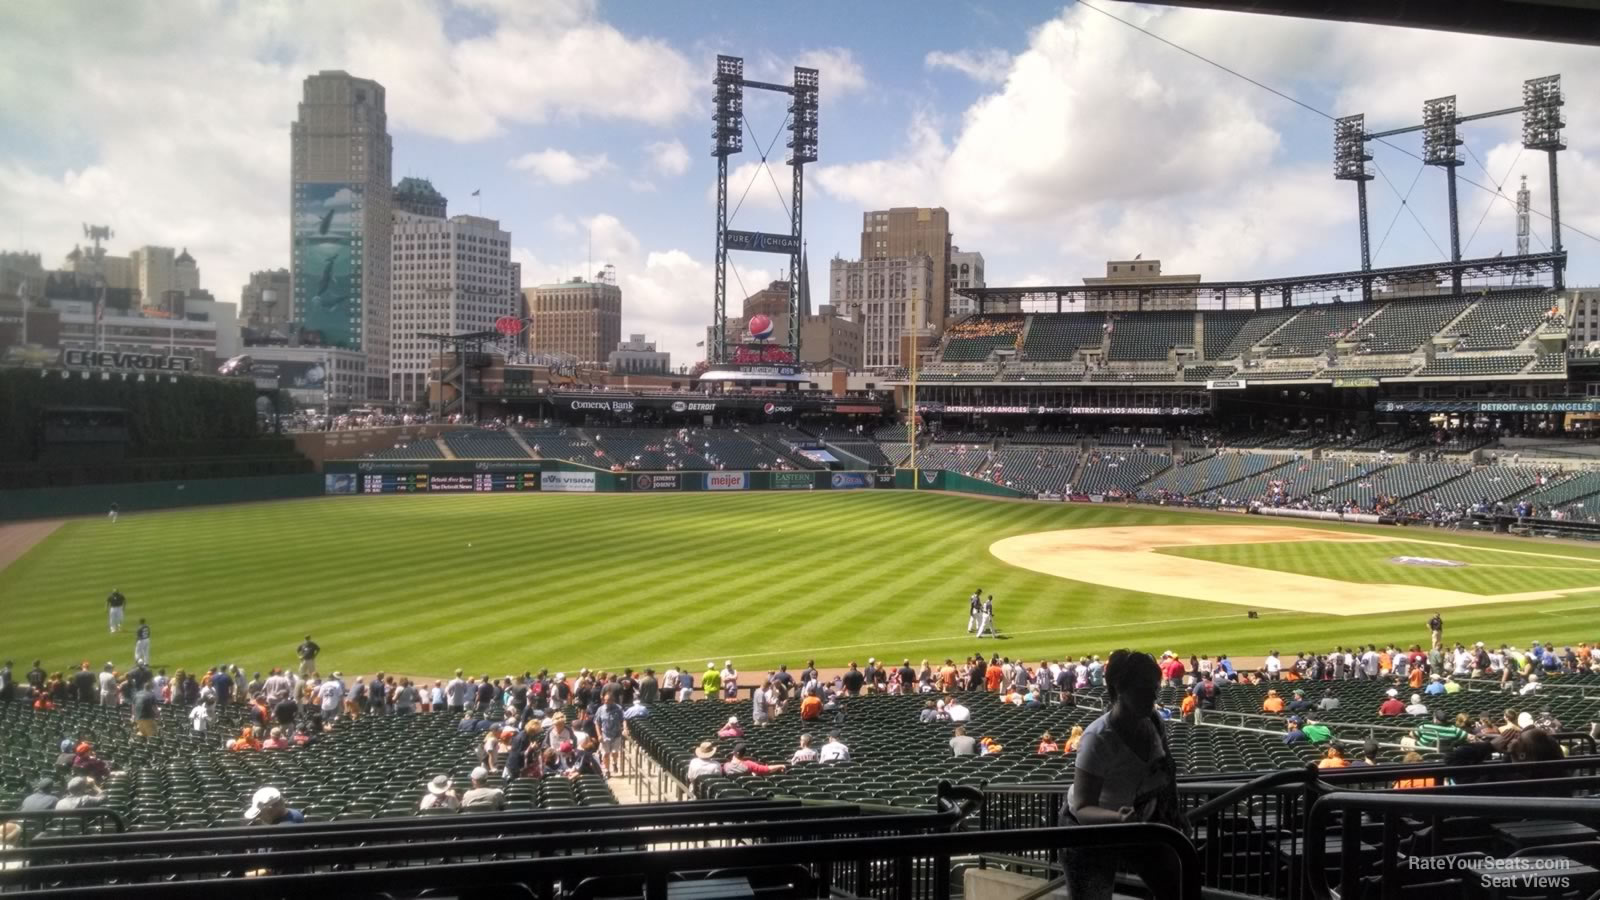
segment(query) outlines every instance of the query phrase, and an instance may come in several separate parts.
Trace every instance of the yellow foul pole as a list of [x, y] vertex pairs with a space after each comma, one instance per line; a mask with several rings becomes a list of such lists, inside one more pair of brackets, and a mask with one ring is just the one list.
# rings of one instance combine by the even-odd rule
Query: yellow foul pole
[[920, 473], [917, 464], [917, 423], [918, 419], [917, 398], [917, 380], [919, 353], [918, 326], [919, 299], [917, 287], [913, 287], [911, 292], [912, 322], [911, 334], [913, 339], [909, 363], [910, 407], [907, 424], [910, 447], [910, 462], [913, 475], [913, 490], [920, 490]]

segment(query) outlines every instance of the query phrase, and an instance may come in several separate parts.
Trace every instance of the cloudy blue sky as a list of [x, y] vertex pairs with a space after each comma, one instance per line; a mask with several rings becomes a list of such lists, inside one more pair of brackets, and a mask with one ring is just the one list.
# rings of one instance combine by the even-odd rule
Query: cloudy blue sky
[[[175, 0], [110, 4], [76, 0], [21, 0], [0, 5], [0, 247], [39, 250], [52, 262], [72, 247], [83, 221], [112, 224], [115, 253], [148, 243], [190, 247], [207, 288], [233, 299], [251, 270], [288, 265], [288, 132], [305, 74], [336, 67], [386, 84], [396, 175], [428, 176], [460, 213], [482, 211], [510, 228], [526, 286], [584, 272], [587, 258], [617, 264], [624, 289], [624, 331], [646, 332], [688, 362], [710, 316], [714, 161], [709, 155], [710, 78], [718, 52], [744, 56], [749, 77], [783, 80], [797, 63], [822, 70], [821, 160], [807, 175], [807, 230], [816, 302], [825, 302], [827, 259], [856, 254], [860, 211], [881, 206], [938, 205], [949, 208], [956, 244], [985, 253], [991, 284], [1074, 283], [1113, 256], [1159, 256], [1168, 271], [1233, 279], [1356, 267], [1354, 188], [1331, 180], [1331, 123], [1079, 4], [947, 0], [790, 3], [782, 16], [769, 4], [561, 0]], [[1422, 100], [1454, 92], [1464, 113], [1518, 104], [1522, 79], [1559, 72], [1566, 78], [1570, 150], [1562, 156], [1563, 215], [1578, 228], [1600, 235], [1600, 51], [1592, 48], [1092, 1], [1095, 6], [1337, 115], [1364, 111], [1373, 130], [1418, 122]], [[1376, 265], [1436, 260], [1449, 251], [1441, 176], [1398, 151], [1377, 145], [1371, 216]], [[1518, 148], [1516, 116], [1467, 126], [1462, 177], [1514, 194], [1517, 175], [1528, 174], [1536, 211], [1548, 209], [1543, 160]], [[781, 134], [772, 154], [779, 191], [760, 167], [754, 139], [734, 162], [733, 197], [747, 193], [734, 227], [781, 231], [789, 177]], [[1461, 236], [1469, 256], [1514, 249], [1512, 204], [1463, 183]], [[1600, 282], [1597, 241], [1569, 232], [1573, 283]], [[779, 97], [750, 96], [749, 123], [764, 146], [784, 121]], [[755, 289], [776, 274], [777, 257], [739, 256], [729, 290]], [[1548, 241], [1548, 223], [1535, 216], [1536, 250]]]

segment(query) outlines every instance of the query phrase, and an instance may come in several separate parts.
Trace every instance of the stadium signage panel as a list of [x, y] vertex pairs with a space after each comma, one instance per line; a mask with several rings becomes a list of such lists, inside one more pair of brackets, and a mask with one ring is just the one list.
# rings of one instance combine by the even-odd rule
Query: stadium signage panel
[[743, 472], [706, 472], [705, 477], [705, 489], [709, 491], [726, 490], [744, 490], [747, 486], [747, 474]]
[[879, 473], [875, 475], [876, 487], [881, 488], [895, 488], [895, 475], [892, 473]]
[[780, 377], [791, 377], [799, 373], [797, 367], [790, 365], [765, 366], [761, 365], [739, 365], [737, 371], [747, 374]]
[[1374, 388], [1380, 385], [1379, 379], [1371, 377], [1352, 377], [1348, 378], [1334, 378], [1331, 385], [1335, 388]]
[[1208, 411], [1203, 408], [1173, 407], [1076, 406], [984, 406], [934, 403], [918, 405], [918, 412], [962, 414], [1064, 414], [1087, 415], [1203, 415]]
[[771, 476], [771, 488], [775, 490], [786, 490], [807, 489], [814, 488], [815, 478], [813, 474], [808, 472], [774, 472]]
[[479, 472], [519, 472], [531, 468], [529, 462], [497, 461], [475, 461], [472, 466], [473, 470]]
[[474, 477], [469, 475], [432, 475], [427, 486], [430, 492], [471, 492], [475, 490], [475, 484]]
[[1442, 401], [1387, 401], [1378, 401], [1374, 408], [1380, 412], [1600, 412], [1600, 401], [1586, 400], [1562, 401], [1478, 401], [1464, 400]]
[[641, 474], [633, 477], [633, 486], [635, 491], [680, 490], [680, 476], [676, 474]]
[[1229, 380], [1208, 380], [1206, 384], [1207, 390], [1238, 390], [1246, 388], [1246, 381], [1241, 379], [1233, 379]]
[[671, 410], [678, 413], [691, 412], [711, 412], [715, 411], [717, 404], [714, 402], [684, 401], [680, 400], [671, 402]]
[[171, 372], [186, 372], [193, 368], [195, 358], [114, 351], [93, 351], [68, 349], [63, 353], [66, 366], [111, 368]]
[[876, 406], [869, 406], [840, 404], [832, 407], [832, 411], [845, 414], [877, 414], [883, 411], [882, 407]]
[[801, 249], [801, 239], [791, 235], [772, 233], [729, 230], [725, 232], [726, 246], [730, 249], [787, 254], [799, 253]]
[[781, 405], [768, 402], [764, 405], [763, 412], [768, 415], [787, 413], [792, 413], [795, 408], [791, 405]]
[[609, 412], [632, 412], [635, 408], [632, 400], [599, 401], [593, 400], [572, 400], [569, 407], [574, 410], [589, 410]]
[[872, 478], [868, 473], [854, 472], [834, 472], [831, 481], [833, 489], [843, 490], [869, 488], [873, 486]]
[[591, 471], [553, 471], [540, 473], [540, 489], [549, 492], [578, 492], [591, 493], [596, 491], [596, 473]]

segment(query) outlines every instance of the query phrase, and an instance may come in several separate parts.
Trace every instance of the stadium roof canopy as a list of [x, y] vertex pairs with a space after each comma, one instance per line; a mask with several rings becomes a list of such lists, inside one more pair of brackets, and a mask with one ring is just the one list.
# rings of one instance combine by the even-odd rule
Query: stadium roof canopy
[[1161, 5], [1222, 10], [1471, 33], [1501, 37], [1600, 45], [1600, 0], [1451, 0], [1405, 3], [1394, 0], [1138, 0]]

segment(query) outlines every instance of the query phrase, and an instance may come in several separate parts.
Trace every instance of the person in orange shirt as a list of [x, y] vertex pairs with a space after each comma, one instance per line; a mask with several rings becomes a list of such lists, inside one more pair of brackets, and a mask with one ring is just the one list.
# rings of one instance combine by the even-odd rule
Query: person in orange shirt
[[1198, 701], [1193, 694], [1187, 693], [1184, 696], [1180, 706], [1180, 718], [1187, 719], [1192, 716], [1198, 705]]
[[1388, 675], [1392, 670], [1393, 657], [1390, 649], [1385, 649], [1379, 653], [1379, 665], [1380, 675]]
[[1318, 765], [1318, 769], [1327, 768], [1344, 768], [1349, 766], [1349, 762], [1344, 757], [1342, 751], [1336, 744], [1328, 748], [1323, 759], [1319, 760]]
[[939, 670], [939, 682], [943, 691], [947, 692], [954, 689], [957, 671], [952, 659], [947, 658], [944, 664]]
[[984, 678], [986, 690], [992, 693], [998, 692], [1003, 678], [1004, 672], [1000, 664], [996, 663], [992, 663], [986, 667]]
[[1408, 677], [1408, 684], [1413, 691], [1419, 691], [1422, 687], [1425, 677], [1422, 666], [1411, 667]]
[[1285, 707], [1285, 703], [1275, 690], [1269, 690], [1262, 704], [1262, 712], [1274, 714], [1279, 714], [1283, 712]]
[[[1394, 781], [1392, 787], [1397, 790], [1408, 789], [1428, 788], [1438, 786], [1439, 782], [1437, 778], [1430, 776], [1403, 778]], [[1409, 764], [1420, 763], [1424, 761], [1419, 753], [1412, 751], [1404, 755], [1403, 762]]]
[[801, 700], [800, 713], [801, 721], [814, 721], [819, 719], [823, 709], [823, 702], [816, 694], [808, 694]]

